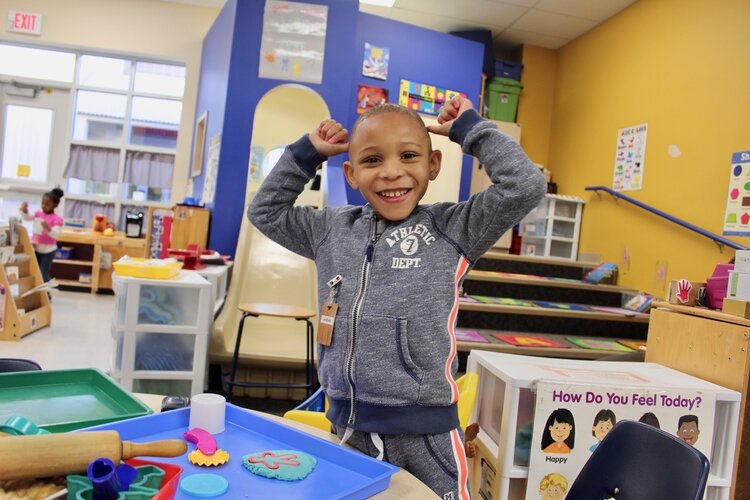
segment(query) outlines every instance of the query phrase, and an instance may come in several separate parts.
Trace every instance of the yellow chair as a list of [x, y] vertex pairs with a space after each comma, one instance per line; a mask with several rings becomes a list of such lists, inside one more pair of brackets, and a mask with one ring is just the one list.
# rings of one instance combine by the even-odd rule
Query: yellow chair
[[[476, 397], [478, 386], [478, 375], [472, 372], [468, 372], [462, 376], [456, 381], [459, 389], [458, 410], [460, 424], [463, 429], [466, 429]], [[322, 430], [331, 432], [331, 424], [325, 416], [328, 406], [328, 402], [326, 398], [323, 411], [315, 411], [295, 409], [286, 412], [283, 417], [292, 420], [315, 427]], [[322, 390], [319, 390], [320, 394], [316, 393], [309, 399], [299, 406], [304, 407], [314, 398], [322, 396]]]

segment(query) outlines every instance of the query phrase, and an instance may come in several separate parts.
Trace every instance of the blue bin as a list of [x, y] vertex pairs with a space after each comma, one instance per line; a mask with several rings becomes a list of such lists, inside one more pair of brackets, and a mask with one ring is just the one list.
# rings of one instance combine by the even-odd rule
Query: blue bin
[[523, 64], [517, 62], [499, 59], [495, 59], [495, 77], [499, 79], [501, 77], [519, 81], [521, 80], [521, 72], [523, 68]]

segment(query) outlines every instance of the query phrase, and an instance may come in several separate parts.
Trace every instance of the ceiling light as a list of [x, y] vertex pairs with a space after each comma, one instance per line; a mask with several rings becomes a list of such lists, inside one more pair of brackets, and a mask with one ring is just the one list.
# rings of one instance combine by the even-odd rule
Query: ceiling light
[[386, 7], [386, 8], [391, 7], [395, 4], [395, 0], [360, 0], [360, 3], [373, 5], [377, 6]]

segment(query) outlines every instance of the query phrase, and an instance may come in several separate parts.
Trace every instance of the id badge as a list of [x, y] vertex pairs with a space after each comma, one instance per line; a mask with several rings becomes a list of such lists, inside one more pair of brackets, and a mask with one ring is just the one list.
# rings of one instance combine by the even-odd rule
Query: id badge
[[329, 346], [331, 345], [335, 318], [339, 304], [333, 303], [325, 303], [322, 308], [317, 333], [317, 342], [322, 345]]

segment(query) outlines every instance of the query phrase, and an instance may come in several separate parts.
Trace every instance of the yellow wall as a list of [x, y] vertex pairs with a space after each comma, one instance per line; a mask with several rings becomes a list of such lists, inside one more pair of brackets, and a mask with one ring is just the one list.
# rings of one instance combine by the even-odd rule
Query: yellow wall
[[172, 195], [174, 202], [184, 198], [192, 140], [202, 47], [202, 41], [219, 12], [218, 8], [201, 7], [171, 2], [148, 0], [31, 0], [0, 0], [0, 15], [4, 21], [10, 9], [42, 14], [42, 36], [32, 36], [9, 33], [5, 21], [0, 35], [5, 40], [23, 43], [56, 44], [72, 47], [114, 53], [133, 54], [186, 64], [186, 81], [181, 121], [176, 153]]
[[524, 66], [522, 73], [522, 82], [524, 86], [519, 101], [517, 121], [522, 126], [521, 144], [531, 159], [536, 163], [548, 166], [549, 158], [549, 145], [550, 137], [558, 52], [554, 50], [525, 45], [522, 54], [522, 62]]
[[[667, 263], [667, 279], [706, 279], [718, 262], [727, 262], [735, 253], [730, 249], [721, 253], [713, 242], [625, 203], [584, 191], [584, 186], [599, 185], [612, 186], [616, 137], [619, 128], [647, 122], [649, 127], [644, 168], [643, 190], [624, 193], [717, 234], [721, 234], [732, 152], [750, 150], [747, 117], [750, 106], [750, 64], [750, 30], [746, 29], [750, 13], [750, 3], [746, 0], [640, 0], [621, 13], [559, 50], [548, 164], [561, 192], [586, 198], [579, 251], [600, 253], [604, 260], [621, 263], [620, 283], [663, 296], [665, 290], [656, 273], [661, 262]], [[669, 145], [676, 145], [683, 154], [676, 158], [667, 154]], [[733, 238], [737, 242], [750, 246], [749, 238]]]

